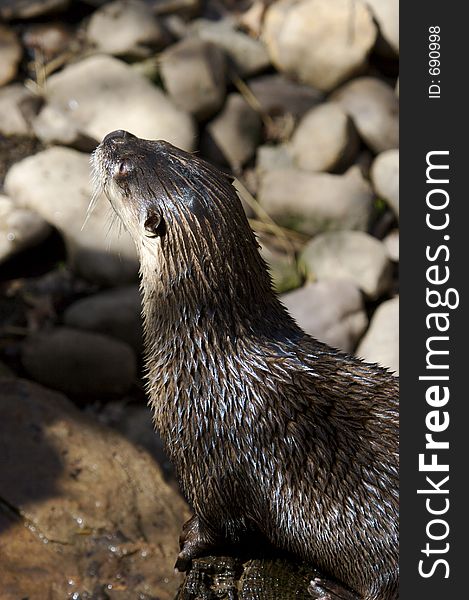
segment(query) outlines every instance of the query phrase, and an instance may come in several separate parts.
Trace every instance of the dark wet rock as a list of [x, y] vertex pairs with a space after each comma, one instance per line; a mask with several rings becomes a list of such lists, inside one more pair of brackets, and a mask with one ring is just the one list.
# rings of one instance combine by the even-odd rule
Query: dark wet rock
[[87, 332], [64, 327], [46, 330], [28, 337], [23, 346], [22, 357], [23, 366], [31, 377], [38, 382], [65, 393], [86, 398], [94, 399], [127, 392], [136, 379], [136, 363], [134, 351], [125, 343], [101, 334]]
[[305, 247], [301, 255], [301, 261], [312, 278], [319, 280], [346, 279], [353, 281], [369, 298], [374, 299], [389, 288], [391, 277], [391, 266], [388, 254], [382, 242], [364, 232], [358, 231], [335, 231], [321, 234], [312, 239]]
[[352, 167], [343, 175], [307, 172], [297, 169], [286, 169], [267, 171], [261, 176], [258, 199], [269, 215], [280, 223], [311, 235], [322, 231], [342, 229], [367, 229], [372, 207], [372, 189], [357, 167]]
[[348, 280], [336, 279], [308, 283], [303, 287], [282, 296], [282, 302], [301, 327], [308, 333], [317, 339], [339, 349], [349, 352], [353, 351], [359, 339], [364, 332], [368, 324], [368, 320], [364, 308], [362, 296], [355, 284]]
[[399, 296], [380, 304], [372, 317], [368, 331], [362, 340], [356, 352], [356, 354], [368, 362], [378, 363], [388, 368], [398, 374], [399, 372]]
[[13, 201], [9, 198], [0, 194], [0, 264], [5, 260], [24, 249], [39, 243], [49, 234], [51, 229], [47, 222], [36, 213], [27, 209], [17, 207]]
[[121, 340], [127, 343], [137, 352], [142, 352], [142, 326], [140, 294], [137, 285], [123, 288], [109, 290], [78, 300], [68, 307], [64, 314], [64, 323], [68, 326], [93, 332], [98, 332]]
[[105, 55], [96, 55], [67, 66], [60, 72], [53, 75], [48, 79], [47, 92], [47, 101], [73, 121], [80, 131], [99, 141], [108, 133], [117, 129], [123, 129], [146, 139], [164, 139], [178, 146], [189, 150], [193, 148], [195, 137], [194, 123], [190, 115], [177, 108], [165, 94], [126, 63], [113, 57]]
[[291, 140], [291, 151], [297, 166], [303, 169], [313, 171], [327, 171], [342, 170], [350, 165], [358, 152], [359, 140], [356, 131], [349, 118], [337, 103], [325, 102], [307, 112], [298, 125]]
[[343, 86], [332, 95], [331, 99], [339, 103], [345, 112], [349, 114], [363, 141], [376, 153], [395, 148], [399, 146], [399, 107], [397, 95], [391, 86], [376, 78], [362, 77], [351, 81]]
[[161, 55], [161, 75], [166, 90], [176, 105], [200, 119], [206, 119], [218, 111], [224, 102], [226, 91], [226, 64], [224, 52], [217, 46], [209, 42], [194, 38], [187, 38], [178, 43], [173, 45]]
[[260, 116], [246, 101], [240, 94], [232, 93], [227, 98], [224, 108], [208, 125], [206, 129], [206, 137], [204, 141], [205, 154], [215, 162], [227, 164], [236, 172], [253, 156], [260, 139], [262, 127], [262, 121]]
[[[203, 558], [194, 561], [175, 600], [217, 600], [221, 599], [254, 600], [311, 600], [324, 598], [324, 589], [309, 583], [318, 577], [318, 572], [308, 565], [291, 560], [275, 558], [238, 558], [225, 556]], [[338, 592], [336, 597], [352, 599], [356, 597], [341, 586], [321, 577], [321, 583], [326, 589], [330, 586]]]
[[17, 73], [17, 69], [22, 55], [22, 49], [16, 34], [14, 31], [5, 26], [0, 23], [0, 86], [5, 84], [14, 79]]
[[378, 155], [373, 163], [371, 170], [371, 178], [374, 189], [377, 195], [388, 203], [397, 217], [399, 217], [399, 150], [388, 150]]
[[91, 15], [86, 32], [88, 42], [97, 49], [97, 51], [118, 56], [127, 56], [135, 58], [143, 58], [148, 56], [156, 49], [163, 47], [167, 41], [167, 37], [162, 27], [150, 7], [142, 0], [117, 0], [105, 4]]
[[212, 21], [204, 19], [199, 19], [193, 22], [189, 30], [189, 35], [193, 35], [210, 42], [218, 46], [225, 51], [239, 76], [246, 77], [257, 73], [266, 69], [270, 64], [270, 60], [266, 48], [260, 41], [256, 40], [242, 32], [235, 29], [235, 21], [227, 17], [218, 21]]
[[349, 0], [281, 0], [269, 6], [264, 20], [263, 37], [273, 63], [281, 70], [321, 90], [329, 91], [345, 80], [366, 67], [368, 55], [375, 41], [377, 31], [370, 12], [362, 2], [351, 5]]
[[100, 425], [77, 410], [63, 395], [24, 380], [0, 379], [0, 453], [3, 462], [0, 474], [1, 503], [0, 518], [0, 585], [2, 600], [17, 600], [21, 598], [58, 600], [69, 597], [132, 600], [143, 598], [173, 599], [181, 579], [172, 569], [178, 549], [177, 539], [181, 525], [187, 517], [187, 510], [180, 496], [167, 486], [156, 463], [143, 450], [138, 449], [116, 432]]
[[6, 192], [18, 205], [27, 207], [35, 211], [63, 234], [66, 243], [69, 264], [86, 279], [106, 284], [121, 284], [137, 279], [138, 264], [134, 245], [129, 235], [125, 231], [120, 235], [109, 236], [109, 202], [104, 197], [100, 198], [93, 213], [84, 227], [85, 216], [92, 194], [90, 180], [89, 156], [67, 148], [52, 147], [15, 164], [9, 171], [5, 183]]

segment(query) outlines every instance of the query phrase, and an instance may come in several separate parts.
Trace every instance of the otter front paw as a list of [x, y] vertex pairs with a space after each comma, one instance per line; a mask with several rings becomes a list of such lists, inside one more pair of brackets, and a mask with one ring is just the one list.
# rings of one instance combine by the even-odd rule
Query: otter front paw
[[174, 568], [182, 572], [189, 570], [192, 560], [206, 554], [215, 546], [213, 538], [203, 531], [198, 517], [195, 515], [183, 525], [182, 532], [179, 539], [180, 551]]

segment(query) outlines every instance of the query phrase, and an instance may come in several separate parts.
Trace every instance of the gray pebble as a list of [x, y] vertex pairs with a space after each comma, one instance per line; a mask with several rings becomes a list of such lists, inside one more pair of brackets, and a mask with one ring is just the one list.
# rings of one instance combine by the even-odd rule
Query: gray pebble
[[391, 266], [388, 254], [382, 242], [364, 232], [356, 231], [337, 231], [322, 234], [315, 237], [306, 245], [301, 255], [301, 262], [313, 278], [318, 280], [345, 279], [352, 281], [371, 299], [375, 299], [390, 287]]
[[388, 368], [397, 374], [399, 373], [399, 296], [382, 303], [376, 310], [371, 319], [369, 328], [361, 342], [356, 352], [358, 356], [369, 362], [377, 363]]
[[88, 396], [93, 399], [102, 395], [122, 394], [128, 391], [136, 377], [136, 362], [133, 350], [126, 344], [103, 335], [62, 327], [36, 334], [27, 339], [23, 347], [22, 358], [23, 366], [31, 377], [40, 383], [68, 394], [83, 396]]
[[359, 338], [367, 327], [368, 321], [364, 308], [362, 296], [356, 286], [350, 281], [338, 279], [307, 283], [304, 287], [282, 296], [281, 300], [298, 323], [305, 331], [317, 339], [339, 349], [349, 352], [353, 351]]

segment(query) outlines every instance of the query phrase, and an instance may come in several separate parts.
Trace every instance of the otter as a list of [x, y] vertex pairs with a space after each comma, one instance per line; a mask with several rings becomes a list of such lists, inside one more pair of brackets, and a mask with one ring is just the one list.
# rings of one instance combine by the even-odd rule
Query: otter
[[183, 528], [177, 568], [186, 570], [192, 560], [226, 544], [237, 544], [257, 533], [277, 548], [308, 561], [367, 600], [390, 600], [398, 598], [398, 380], [385, 369], [332, 348], [306, 334], [288, 313], [272, 289], [271, 279], [230, 177], [198, 157], [163, 141], [142, 140], [123, 130], [108, 134], [91, 157], [95, 178], [135, 242], [139, 256], [143, 304], [147, 392], [157, 428], [194, 516]]

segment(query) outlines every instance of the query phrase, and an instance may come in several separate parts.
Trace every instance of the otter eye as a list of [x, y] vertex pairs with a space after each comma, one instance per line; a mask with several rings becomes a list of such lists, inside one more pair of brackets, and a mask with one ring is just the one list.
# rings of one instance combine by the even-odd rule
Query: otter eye
[[124, 177], [130, 173], [132, 169], [132, 165], [131, 164], [127, 159], [122, 159], [124, 160], [119, 161], [116, 166], [115, 173], [116, 176]]
[[152, 210], [148, 212], [147, 217], [144, 223], [144, 227], [147, 237], [152, 238], [164, 235], [165, 226], [164, 222], [160, 213]]

